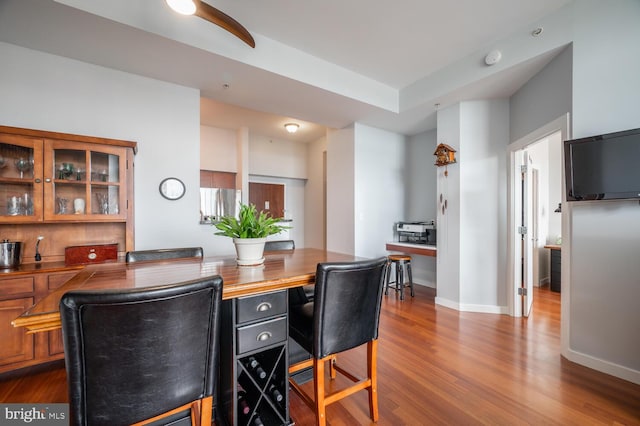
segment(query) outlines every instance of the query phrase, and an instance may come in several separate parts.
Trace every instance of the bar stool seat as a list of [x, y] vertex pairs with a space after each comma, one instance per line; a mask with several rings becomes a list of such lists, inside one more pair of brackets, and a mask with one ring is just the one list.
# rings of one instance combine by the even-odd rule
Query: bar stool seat
[[[385, 295], [387, 295], [390, 288], [400, 293], [400, 300], [404, 300], [404, 289], [406, 286], [410, 287], [410, 291], [411, 297], [414, 297], [414, 291], [411, 267], [411, 256], [403, 254], [392, 254], [388, 256], [388, 262], [386, 274], [386, 278]], [[391, 269], [395, 267], [395, 280], [391, 282]], [[404, 282], [405, 269], [408, 276], [408, 282]]]

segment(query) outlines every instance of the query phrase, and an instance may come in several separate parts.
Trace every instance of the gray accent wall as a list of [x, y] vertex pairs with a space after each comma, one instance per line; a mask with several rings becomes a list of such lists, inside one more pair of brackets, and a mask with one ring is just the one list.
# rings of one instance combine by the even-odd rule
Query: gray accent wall
[[514, 142], [542, 126], [572, 111], [572, 46], [569, 45], [538, 73], [533, 77], [510, 98], [510, 141]]

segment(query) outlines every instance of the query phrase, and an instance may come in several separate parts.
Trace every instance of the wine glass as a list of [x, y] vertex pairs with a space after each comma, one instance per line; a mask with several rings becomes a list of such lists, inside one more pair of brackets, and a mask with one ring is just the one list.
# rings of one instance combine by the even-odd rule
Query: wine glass
[[24, 178], [24, 172], [27, 172], [32, 169], [33, 165], [33, 161], [25, 158], [18, 158], [15, 162], [16, 169], [18, 170], [20, 174], [20, 178]]

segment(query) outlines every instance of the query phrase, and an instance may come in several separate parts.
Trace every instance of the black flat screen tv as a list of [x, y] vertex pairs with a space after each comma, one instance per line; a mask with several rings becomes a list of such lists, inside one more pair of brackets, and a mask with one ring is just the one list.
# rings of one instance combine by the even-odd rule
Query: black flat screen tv
[[567, 201], [598, 200], [627, 199], [640, 199], [640, 129], [633, 129], [624, 131], [564, 141], [565, 175], [566, 195]]

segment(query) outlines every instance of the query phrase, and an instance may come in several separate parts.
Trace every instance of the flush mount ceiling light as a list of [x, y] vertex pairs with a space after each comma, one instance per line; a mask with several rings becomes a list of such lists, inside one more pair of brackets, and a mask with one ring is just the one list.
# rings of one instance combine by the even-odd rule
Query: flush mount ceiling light
[[178, 13], [185, 15], [193, 15], [196, 11], [196, 4], [191, 0], [166, 0], [166, 2], [172, 9]]
[[284, 125], [284, 126], [288, 133], [295, 133], [299, 129], [299, 125], [296, 123], [288, 123]]

